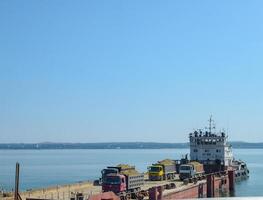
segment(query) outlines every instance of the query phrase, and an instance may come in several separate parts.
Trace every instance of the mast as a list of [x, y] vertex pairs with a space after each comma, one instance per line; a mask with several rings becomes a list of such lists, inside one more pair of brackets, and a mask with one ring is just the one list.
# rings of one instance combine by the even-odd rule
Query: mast
[[209, 122], [209, 133], [211, 133], [212, 125], [212, 115], [210, 115]]
[[211, 114], [210, 117], [208, 121], [209, 122], [209, 126], [208, 130], [209, 128], [209, 133], [212, 134], [212, 129], [215, 129], [215, 124], [211, 124], [214, 123], [214, 119], [213, 121], [212, 116]]

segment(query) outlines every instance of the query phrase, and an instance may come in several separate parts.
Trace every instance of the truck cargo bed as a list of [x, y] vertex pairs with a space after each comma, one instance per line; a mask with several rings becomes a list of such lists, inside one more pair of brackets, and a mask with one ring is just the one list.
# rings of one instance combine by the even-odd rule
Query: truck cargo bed
[[176, 166], [174, 165], [162, 165], [164, 166], [164, 170], [165, 174], [173, 173], [176, 172]]
[[136, 175], [126, 175], [126, 179], [127, 189], [130, 190], [142, 187], [144, 184], [144, 174], [140, 174]]

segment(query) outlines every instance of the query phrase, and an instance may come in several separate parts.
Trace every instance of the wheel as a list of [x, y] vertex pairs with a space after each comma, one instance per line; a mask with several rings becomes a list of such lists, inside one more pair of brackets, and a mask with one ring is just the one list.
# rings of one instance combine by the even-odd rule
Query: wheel
[[126, 200], [126, 196], [122, 196], [124, 195], [120, 196], [120, 200]]
[[126, 199], [125, 200], [131, 199], [132, 196], [131, 193], [129, 193], [126, 195]]
[[175, 179], [176, 175], [174, 173], [172, 176], [173, 181]]

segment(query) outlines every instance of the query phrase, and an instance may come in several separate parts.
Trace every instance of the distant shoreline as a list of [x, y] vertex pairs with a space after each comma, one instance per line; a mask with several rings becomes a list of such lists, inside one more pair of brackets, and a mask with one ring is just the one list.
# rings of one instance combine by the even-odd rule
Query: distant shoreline
[[[36, 150], [42, 150], [48, 149], [52, 150], [59, 149], [182, 149], [189, 148], [189, 143], [168, 143], [146, 142], [119, 142], [97, 143], [51, 143], [47, 142], [49, 143], [1, 143], [0, 146], [0, 150], [9, 150], [7, 149], [14, 150], [21, 150], [26, 149], [31, 150], [29, 149]], [[230, 143], [234, 149], [259, 149], [263, 148], [263, 142], [258, 143], [238, 142], [230, 142]]]

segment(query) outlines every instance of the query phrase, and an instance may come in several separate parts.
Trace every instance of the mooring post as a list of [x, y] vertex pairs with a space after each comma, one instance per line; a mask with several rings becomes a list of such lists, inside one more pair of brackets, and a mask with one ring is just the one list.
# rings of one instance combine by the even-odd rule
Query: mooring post
[[207, 197], [209, 198], [214, 197], [215, 193], [214, 186], [215, 182], [215, 178], [214, 175], [210, 174], [208, 175], [207, 176]]
[[16, 163], [16, 167], [15, 180], [15, 187], [14, 200], [19, 200], [19, 163]]
[[149, 200], [158, 200], [158, 194], [157, 187], [153, 187], [149, 189]]
[[163, 192], [163, 186], [158, 186], [157, 189], [158, 193], [157, 198], [157, 200], [162, 200]]
[[204, 188], [204, 184], [202, 183], [201, 182], [198, 186], [198, 198], [203, 198], [204, 196], [203, 197], [204, 194], [204, 190], [203, 192]]
[[229, 184], [229, 191], [232, 192], [235, 190], [235, 171], [231, 169], [232, 170], [228, 170], [228, 174]]

